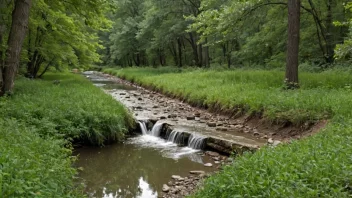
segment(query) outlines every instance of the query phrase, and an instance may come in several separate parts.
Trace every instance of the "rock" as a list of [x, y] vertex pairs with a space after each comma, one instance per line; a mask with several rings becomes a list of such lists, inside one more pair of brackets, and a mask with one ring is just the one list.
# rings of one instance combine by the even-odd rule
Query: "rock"
[[216, 127], [216, 123], [214, 122], [209, 122], [206, 124], [210, 127]]
[[172, 175], [172, 179], [178, 180], [183, 177], [180, 177], [182, 176], [177, 175]]
[[166, 116], [160, 116], [160, 119], [166, 119]]
[[195, 112], [197, 113], [194, 113], [195, 118], [196, 117], [200, 117], [201, 114], [199, 112]]
[[206, 151], [205, 153], [210, 156], [213, 157], [218, 157], [221, 155], [219, 153], [211, 151]]
[[259, 136], [260, 134], [256, 131], [252, 134], [255, 136]]
[[167, 117], [170, 118], [176, 118], [178, 116], [175, 114], [171, 114]]
[[195, 119], [196, 121], [200, 121], [200, 117], [195, 117]]
[[163, 183], [162, 191], [165, 192], [169, 192], [170, 188], [168, 185], [164, 184]]
[[205, 172], [204, 171], [196, 170], [194, 171], [190, 171], [191, 174], [197, 174], [195, 175], [205, 174]]
[[227, 131], [229, 130], [225, 127], [219, 127], [215, 129], [218, 131]]
[[173, 184], [170, 180], [167, 185], [170, 186], [174, 185]]
[[207, 163], [203, 165], [206, 167], [212, 167], [213, 165], [211, 163]]
[[275, 141], [271, 138], [269, 138], [267, 142], [270, 144], [273, 144], [274, 142]]
[[273, 146], [277, 146], [277, 145], [281, 144], [281, 141], [276, 140], [273, 142]]
[[217, 164], [220, 164], [220, 161], [216, 161], [213, 163]]
[[126, 93], [121, 93], [118, 95], [126, 95]]
[[187, 116], [186, 119], [189, 120], [194, 120], [196, 118], [193, 116]]
[[234, 159], [230, 157], [225, 161], [229, 162], [233, 162], [234, 160]]
[[139, 101], [143, 100], [140, 96], [138, 99]]
[[159, 108], [159, 106], [155, 106], [157, 105], [153, 106], [153, 108]]

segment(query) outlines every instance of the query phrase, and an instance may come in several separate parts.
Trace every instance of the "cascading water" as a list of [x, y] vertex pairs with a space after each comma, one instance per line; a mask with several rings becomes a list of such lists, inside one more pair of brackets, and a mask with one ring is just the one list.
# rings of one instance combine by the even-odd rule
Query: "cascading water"
[[191, 134], [191, 136], [189, 138], [188, 143], [188, 147], [191, 147], [189, 148], [200, 150], [198, 149], [203, 149], [205, 145], [205, 141], [206, 139], [205, 137], [193, 134]]
[[138, 121], [139, 125], [140, 125], [140, 129], [141, 129], [143, 135], [147, 135], [148, 133], [147, 126], [146, 128], [146, 123], [142, 121]]
[[185, 143], [184, 138], [185, 140], [184, 135], [182, 132], [179, 132], [174, 130], [169, 134], [168, 141], [170, 142], [177, 143], [175, 144], [181, 145]]
[[156, 136], [154, 137], [159, 137], [160, 135], [160, 133], [164, 123], [158, 123], [154, 124], [154, 125], [151, 131], [151, 135]]

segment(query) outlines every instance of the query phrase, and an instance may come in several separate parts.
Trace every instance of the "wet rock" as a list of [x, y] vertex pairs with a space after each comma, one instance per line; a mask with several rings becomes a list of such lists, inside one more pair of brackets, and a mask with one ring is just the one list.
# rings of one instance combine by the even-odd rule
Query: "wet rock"
[[204, 152], [206, 153], [206, 154], [212, 157], [218, 157], [221, 155], [219, 153], [211, 151]]
[[274, 142], [275, 141], [271, 138], [269, 138], [267, 142], [270, 144], [273, 144]]
[[186, 119], [189, 120], [194, 120], [196, 118], [193, 116], [187, 116]]
[[214, 165], [211, 163], [207, 163], [203, 165], [206, 167], [212, 167]]
[[215, 129], [218, 131], [227, 131], [229, 130], [225, 127], [219, 127]]
[[168, 185], [164, 184], [162, 188], [162, 191], [165, 192], [169, 192], [170, 188]]
[[214, 122], [209, 122], [206, 124], [210, 127], [216, 127], [216, 123]]
[[176, 118], [178, 116], [175, 114], [172, 114], [168, 115], [168, 118]]
[[180, 176], [178, 175], [172, 175], [171, 178], [177, 180], [178, 180], [183, 177]]
[[259, 132], [255, 131], [256, 132], [253, 132], [254, 137], [255, 136], [259, 136], [260, 135]]
[[205, 172], [203, 171], [197, 170], [193, 170], [195, 171], [190, 171], [191, 174], [200, 175], [201, 174], [205, 174]]

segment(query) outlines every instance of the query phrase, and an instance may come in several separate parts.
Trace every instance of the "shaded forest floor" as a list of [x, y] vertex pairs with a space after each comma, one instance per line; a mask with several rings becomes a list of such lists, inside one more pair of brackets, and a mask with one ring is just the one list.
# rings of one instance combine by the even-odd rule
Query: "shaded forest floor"
[[82, 76], [64, 73], [59, 74], [48, 74], [41, 80], [32, 80], [21, 78], [16, 81], [15, 94], [0, 99], [0, 111], [1, 115], [0, 122], [0, 197], [84, 197], [80, 187], [75, 184], [76, 170], [72, 165], [75, 159], [72, 155], [72, 143], [95, 145], [101, 145], [107, 142], [121, 141], [133, 123], [133, 119], [122, 105], [106, 94], [99, 88], [94, 86]]
[[103, 71], [161, 92], [184, 100], [191, 104], [236, 116], [258, 117], [274, 124], [301, 126], [308, 126], [323, 120], [330, 120], [327, 126], [314, 136], [297, 141], [291, 141], [274, 149], [266, 147], [253, 154], [246, 154], [238, 158], [232, 165], [227, 167], [220, 173], [206, 180], [203, 188], [194, 197], [232, 197], [236, 195], [240, 197], [252, 196], [271, 197], [317, 197], [321, 196], [346, 197], [350, 195], [352, 172], [352, 160], [349, 156], [352, 152], [351, 140], [352, 120], [350, 108], [352, 104], [352, 77], [348, 72], [334, 71], [328, 71], [320, 73], [301, 73], [300, 90], [283, 90], [283, 72], [275, 71], [251, 70], [240, 70], [222, 71], [169, 68], [128, 68], [126, 69], [107, 69]]

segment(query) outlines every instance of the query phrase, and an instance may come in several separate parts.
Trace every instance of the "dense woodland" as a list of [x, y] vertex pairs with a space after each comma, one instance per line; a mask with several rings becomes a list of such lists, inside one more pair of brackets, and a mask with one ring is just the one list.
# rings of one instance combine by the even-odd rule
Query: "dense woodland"
[[[351, 11], [352, 5], [348, 0], [304, 0], [300, 1], [248, 0], [244, 1], [214, 0], [102, 0], [86, 1], [70, 0], [60, 1], [30, 0], [0, 0], [1, 17], [0, 22], [0, 41], [1, 75], [0, 82], [12, 81], [19, 68], [22, 73], [31, 78], [41, 77], [48, 69], [54, 68], [58, 69], [88, 67], [94, 64], [116, 66], [163, 66], [167, 65], [207, 67], [213, 66], [244, 67], [284, 68], [286, 62], [288, 80], [297, 83], [297, 65], [314, 70], [324, 69], [337, 65], [347, 65], [351, 63], [352, 33]], [[2, 93], [10, 91], [13, 83], [2, 83]]]

